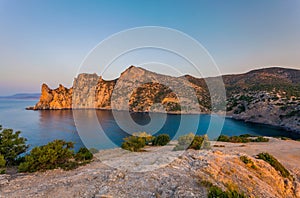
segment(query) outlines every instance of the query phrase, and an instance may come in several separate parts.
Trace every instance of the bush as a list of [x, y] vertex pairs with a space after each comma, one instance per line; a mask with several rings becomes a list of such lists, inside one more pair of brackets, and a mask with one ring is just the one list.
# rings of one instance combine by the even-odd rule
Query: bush
[[231, 137], [224, 135], [220, 135], [218, 139], [216, 140], [218, 141], [227, 142], [236, 143], [240, 143], [257, 142], [267, 142], [270, 140], [267, 138], [265, 138], [261, 136], [255, 137], [256, 136], [252, 136], [248, 134], [243, 134], [245, 135], [235, 136], [231, 136]]
[[238, 191], [234, 190], [228, 190], [224, 192], [222, 189], [216, 186], [212, 186], [209, 188], [208, 197], [209, 198], [244, 198], [248, 197], [243, 194], [245, 193], [239, 193]]
[[19, 131], [15, 132], [14, 133], [12, 129], [3, 129], [2, 131], [2, 126], [0, 124], [0, 131], [1, 129], [0, 136], [0, 154], [3, 155], [4, 159], [6, 160], [6, 164], [8, 165], [12, 165], [16, 164], [17, 159], [20, 154], [24, 153], [28, 149], [28, 145], [25, 144], [27, 140], [25, 139], [27, 138], [19, 137], [19, 136], [21, 132]]
[[254, 169], [258, 169], [257, 168], [254, 164], [254, 163], [251, 159], [246, 156], [240, 156], [240, 160], [245, 164], [250, 167]]
[[194, 139], [195, 135], [192, 133], [190, 133], [179, 137], [178, 139], [178, 143], [173, 150], [177, 151], [180, 150], [184, 150], [188, 148], [190, 146]]
[[257, 137], [254, 135], [247, 134], [243, 134], [238, 137], [241, 137], [247, 138], [252, 137]]
[[145, 132], [136, 132], [131, 135], [134, 136], [142, 138], [145, 140], [145, 144], [148, 145], [151, 143], [152, 143], [152, 142], [154, 138], [152, 135]]
[[178, 139], [178, 143], [175, 147], [174, 149], [175, 151], [180, 150], [189, 149], [200, 150], [201, 148], [208, 149], [210, 148], [210, 143], [207, 135], [199, 136], [200, 135], [195, 135], [192, 133], [185, 135], [179, 137]]
[[224, 135], [220, 135], [217, 140], [218, 141], [225, 142], [229, 142], [229, 136]]
[[170, 136], [167, 134], [161, 134], [159, 135], [153, 139], [152, 144], [152, 145], [157, 146], [162, 146], [167, 145], [170, 141]]
[[189, 149], [200, 150], [202, 146], [204, 140], [205, 139], [201, 136], [196, 135], [195, 137], [194, 135], [194, 138], [192, 142], [188, 148]]
[[219, 198], [223, 197], [221, 198], [225, 197], [223, 195], [224, 193], [222, 189], [218, 187], [214, 186], [212, 186], [209, 188], [208, 197], [209, 198], [217, 198], [221, 197]]
[[55, 141], [51, 142], [46, 145], [38, 147], [36, 147], [32, 149], [29, 155], [25, 156], [25, 161], [20, 164], [18, 168], [20, 172], [33, 172], [41, 170], [43, 171], [45, 170], [59, 168], [67, 169], [71, 166], [75, 168], [75, 163], [71, 161], [73, 159], [74, 155], [74, 150], [70, 150], [74, 147], [72, 142], [66, 142], [62, 140], [53, 140]]
[[6, 160], [5, 160], [3, 155], [0, 154], [0, 168], [5, 168], [6, 162]]
[[178, 144], [180, 145], [189, 146], [192, 142], [194, 139], [195, 135], [193, 133], [189, 133], [189, 134], [181, 136], [178, 138]]
[[256, 156], [258, 157], [256, 158], [261, 159], [265, 161], [271, 165], [276, 170], [280, 172], [282, 176], [286, 178], [290, 178], [291, 176], [288, 170], [274, 157], [268, 153], [261, 153]]
[[6, 160], [5, 162], [4, 156], [0, 154], [0, 174], [5, 174], [6, 171], [5, 170]]
[[82, 149], [81, 147], [77, 153], [76, 152], [75, 159], [77, 161], [87, 161], [92, 160], [93, 156], [93, 154], [89, 151], [90, 150], [84, 147], [82, 147]]
[[203, 140], [204, 138], [202, 148], [205, 149], [210, 149], [211, 147], [209, 140], [209, 138], [207, 134], [203, 135]]
[[145, 138], [134, 136], [130, 136], [126, 138], [124, 138], [124, 141], [126, 141], [122, 143], [121, 148], [134, 152], [138, 152], [139, 151], [146, 145], [146, 141]]

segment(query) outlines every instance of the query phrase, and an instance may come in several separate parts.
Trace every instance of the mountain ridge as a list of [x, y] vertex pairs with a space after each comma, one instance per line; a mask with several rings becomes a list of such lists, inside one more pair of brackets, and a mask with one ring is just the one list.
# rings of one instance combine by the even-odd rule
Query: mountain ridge
[[[131, 66], [122, 72], [119, 78], [107, 81], [96, 74], [79, 74], [74, 80], [73, 86], [68, 89], [61, 85], [56, 89], [51, 89], [45, 84], [42, 85], [42, 91], [40, 100], [32, 109], [36, 110], [57, 109], [74, 109], [78, 108], [91, 109], [109, 109], [128, 110], [132, 112], [147, 112], [151, 111], [156, 112], [179, 113], [207, 113], [216, 112], [223, 113], [217, 110], [218, 106], [225, 106], [223, 99], [219, 98], [219, 104], [212, 106], [211, 104], [213, 93], [210, 93], [206, 83], [212, 84], [221, 77], [198, 78], [188, 75], [177, 77], [169, 76], [153, 72], [139, 67]], [[275, 67], [252, 70], [242, 74], [223, 75], [222, 77], [226, 91], [226, 113], [236, 119], [282, 127], [288, 130], [300, 132], [300, 70]]]

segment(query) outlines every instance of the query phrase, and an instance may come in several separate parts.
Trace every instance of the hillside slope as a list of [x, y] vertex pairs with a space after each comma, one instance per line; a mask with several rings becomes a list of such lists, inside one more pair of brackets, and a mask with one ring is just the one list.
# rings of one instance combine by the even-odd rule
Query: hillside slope
[[[80, 74], [74, 80], [73, 87], [68, 89], [60, 85], [59, 88], [52, 90], [45, 84], [43, 84], [40, 100], [32, 109], [36, 110], [45, 109], [97, 108], [100, 109], [109, 109], [128, 110], [134, 112], [147, 112], [151, 111], [158, 112], [181, 113], [209, 113], [213, 110], [211, 104], [211, 98], [215, 95], [210, 95], [206, 83], [214, 84], [217, 79], [213, 77], [204, 79], [187, 75], [180, 77], [175, 77], [158, 74], [138, 67], [131, 66], [122, 73], [120, 78], [110, 81], [105, 80], [95, 74]], [[282, 127], [288, 130], [300, 132], [300, 70], [273, 67], [269, 68], [254, 70], [243, 74], [227, 75], [222, 76], [226, 90], [227, 97], [226, 102], [227, 114], [234, 118], [250, 122], [262, 123]], [[219, 99], [220, 104], [224, 104], [225, 101]]]

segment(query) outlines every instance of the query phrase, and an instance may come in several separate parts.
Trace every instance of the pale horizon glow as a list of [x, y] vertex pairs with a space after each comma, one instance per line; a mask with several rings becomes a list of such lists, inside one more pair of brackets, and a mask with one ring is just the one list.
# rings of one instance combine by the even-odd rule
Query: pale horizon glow
[[[0, 25], [1, 29], [0, 36], [0, 95], [11, 95], [17, 93], [39, 93], [42, 82], [48, 84], [50, 88], [55, 88], [60, 84], [71, 87], [80, 65], [90, 50], [103, 40], [114, 34], [127, 29], [143, 26], [161, 26], [178, 30], [192, 37], [204, 46], [215, 60], [222, 74], [233, 74], [244, 73], [254, 69], [277, 66], [287, 68], [300, 69], [300, 1], [263, 0], [243, 1], [230, 0], [225, 2], [220, 0], [208, 1], [191, 0], [187, 1], [182, 0], [148, 1], [129, 0], [95, 1], [47, 0], [43, 1], [33, 0], [24, 1], [12, 0], [0, 0]], [[139, 58], [124, 60], [126, 64], [123, 64], [107, 73], [107, 78], [111, 79], [117, 77], [130, 65], [140, 66]], [[168, 74], [168, 70], [157, 67], [154, 72]], [[177, 63], [176, 69], [180, 70], [180, 59]], [[188, 70], [187, 74], [194, 75], [193, 70]], [[164, 58], [169, 57], [166, 53]]]

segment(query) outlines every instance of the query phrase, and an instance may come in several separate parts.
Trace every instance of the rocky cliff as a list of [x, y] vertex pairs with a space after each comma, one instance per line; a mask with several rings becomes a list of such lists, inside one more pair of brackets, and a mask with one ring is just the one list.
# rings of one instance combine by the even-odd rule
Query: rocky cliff
[[227, 92], [227, 113], [233, 116], [233, 118], [251, 122], [268, 124], [285, 128], [285, 129], [293, 131], [300, 132], [300, 70], [277, 68], [268, 68], [266, 69], [255, 70], [245, 74], [237, 75], [229, 75], [223, 77]]
[[43, 84], [41, 90], [41, 94], [39, 102], [34, 106], [34, 109], [44, 110], [51, 109], [71, 109], [72, 107], [72, 88], [68, 89], [61, 85], [56, 89], [53, 90], [49, 88], [46, 84]]
[[[156, 112], [183, 113], [208, 113], [212, 111], [211, 100], [214, 96], [209, 93], [206, 83], [214, 84], [217, 78], [206, 78], [208, 79], [197, 78], [188, 75], [180, 77], [175, 77], [158, 74], [138, 67], [131, 66], [121, 74], [119, 78], [111, 81], [107, 81], [103, 79], [96, 74], [80, 74], [74, 80], [73, 87], [68, 89], [60, 85], [58, 89], [50, 90], [46, 84], [42, 85], [40, 101], [32, 108], [36, 110], [47, 109], [93, 108], [127, 110], [134, 112], [145, 112], [152, 111]], [[236, 119], [246, 120], [244, 121], [269, 124], [282, 127], [289, 130], [300, 132], [300, 70], [279, 68], [267, 68], [265, 69], [254, 70], [244, 74], [230, 75], [226, 75], [222, 76], [225, 85], [227, 98], [226, 103], [227, 113]], [[225, 101], [220, 100], [220, 104]]]

